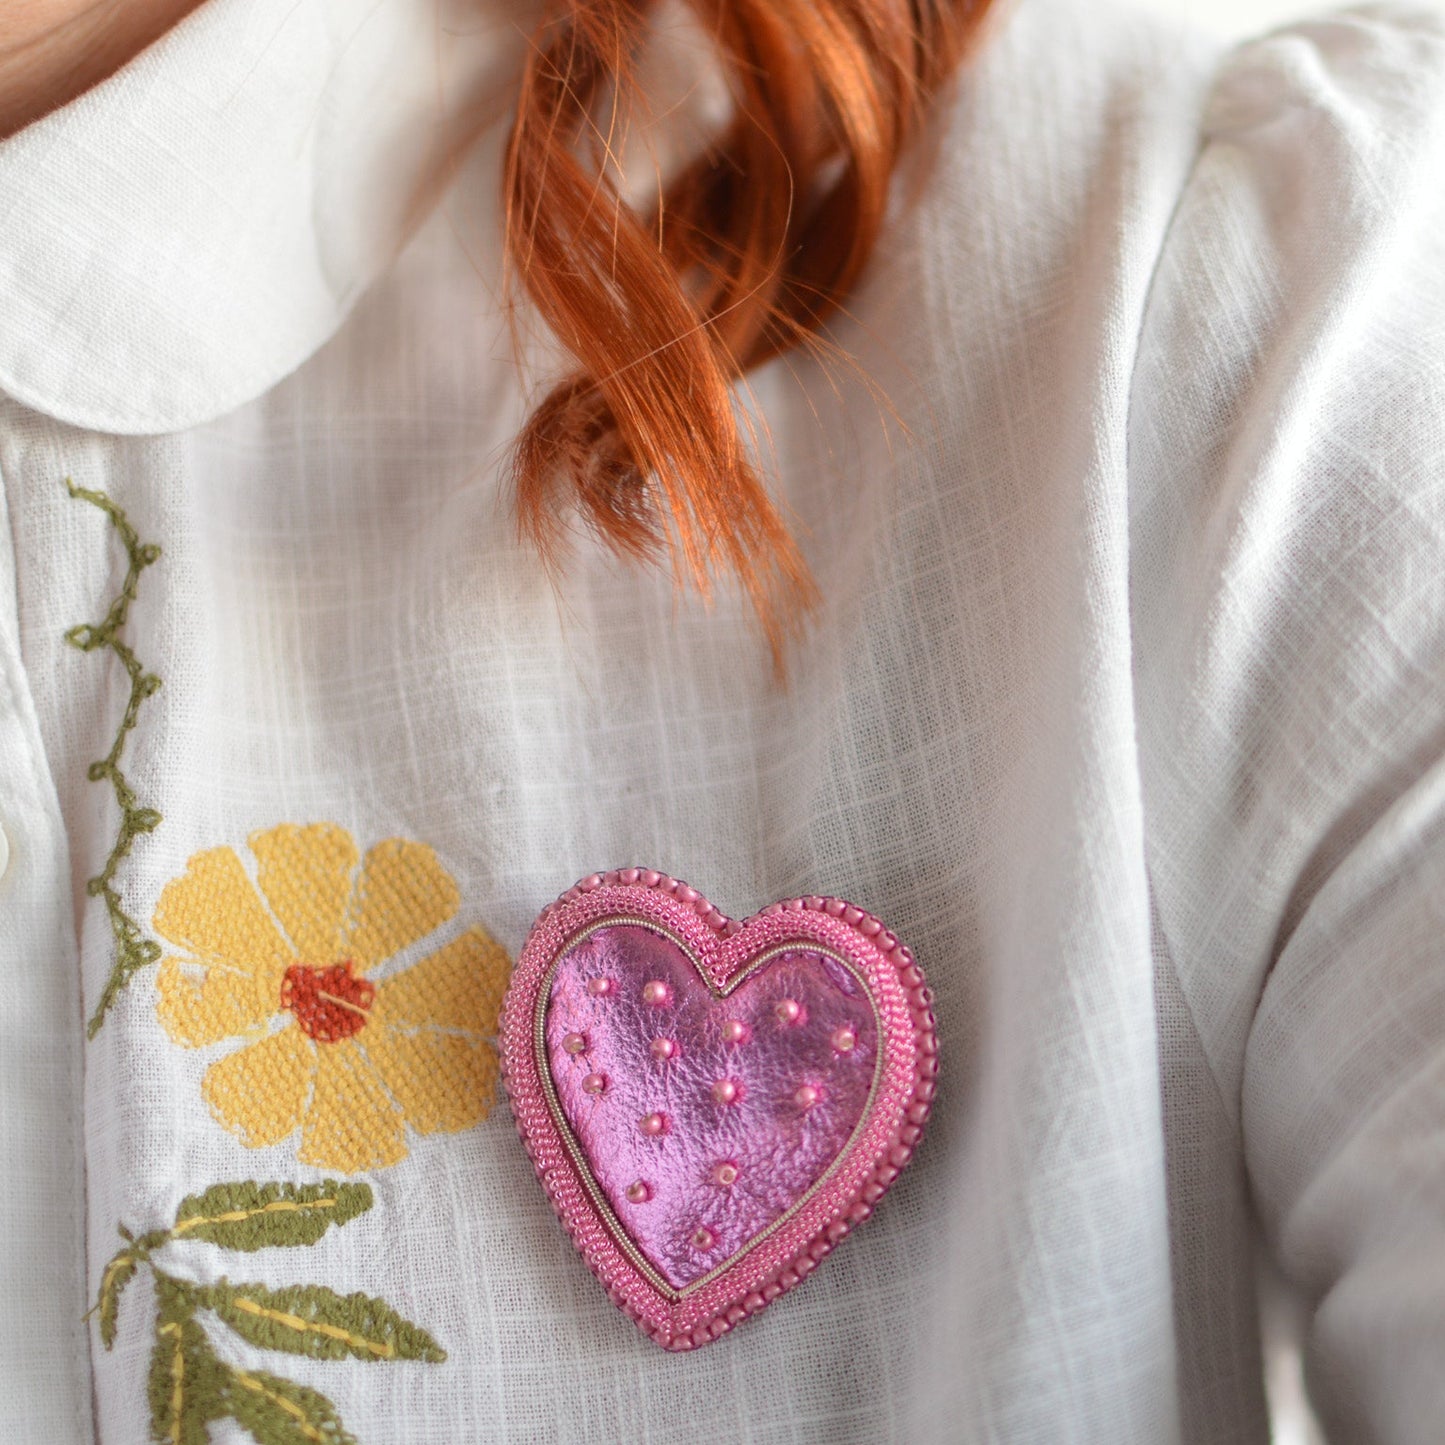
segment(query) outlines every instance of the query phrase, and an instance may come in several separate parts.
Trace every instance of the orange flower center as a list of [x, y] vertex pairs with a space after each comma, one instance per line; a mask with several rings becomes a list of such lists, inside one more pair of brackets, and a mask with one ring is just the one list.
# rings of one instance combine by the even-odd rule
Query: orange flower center
[[315, 1041], [330, 1043], [352, 1037], [364, 1027], [376, 992], [374, 984], [352, 975], [353, 961], [348, 960], [325, 967], [296, 963], [286, 970], [280, 989], [281, 1007], [294, 1013], [302, 1030]]

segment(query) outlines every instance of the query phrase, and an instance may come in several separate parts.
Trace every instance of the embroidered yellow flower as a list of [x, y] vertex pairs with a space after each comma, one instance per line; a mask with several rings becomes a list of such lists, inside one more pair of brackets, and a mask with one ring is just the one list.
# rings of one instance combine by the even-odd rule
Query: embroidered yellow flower
[[509, 969], [507, 954], [478, 926], [407, 967], [386, 971], [386, 963], [454, 917], [460, 901], [457, 886], [428, 846], [398, 838], [379, 842], [361, 860], [350, 834], [334, 824], [286, 825], [256, 833], [247, 841], [257, 863], [254, 886], [236, 850], [224, 846], [198, 853], [162, 892], [153, 917], [154, 931], [184, 953], [163, 958], [158, 975], [160, 1021], [173, 1040], [186, 1047], [210, 1046], [235, 1037], [248, 1042], [210, 1065], [201, 1092], [216, 1118], [250, 1147], [274, 1146], [300, 1130], [299, 1160], [319, 1167], [352, 1172], [392, 1165], [407, 1156], [406, 1128], [422, 1134], [465, 1130], [486, 1117], [494, 1097], [499, 1065], [492, 1039]]

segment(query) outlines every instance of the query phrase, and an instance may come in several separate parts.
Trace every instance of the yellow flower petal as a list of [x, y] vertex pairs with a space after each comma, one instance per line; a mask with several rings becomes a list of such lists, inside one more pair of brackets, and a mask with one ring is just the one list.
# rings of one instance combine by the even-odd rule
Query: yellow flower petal
[[277, 1144], [294, 1131], [301, 1122], [315, 1065], [315, 1048], [299, 1028], [293, 1025], [232, 1053], [212, 1065], [202, 1081], [201, 1093], [218, 1121], [251, 1148]]
[[361, 974], [432, 932], [455, 914], [460, 900], [459, 889], [429, 846], [403, 839], [388, 839], [371, 847], [365, 857], [353, 902], [353, 919], [349, 937], [343, 945], [343, 956], [354, 960]]
[[165, 885], [152, 918], [155, 931], [173, 944], [189, 950], [204, 962], [224, 961], [235, 968], [252, 971], [284, 965], [293, 958], [282, 935], [269, 917], [233, 848], [222, 846], [198, 853], [188, 861], [186, 874]]
[[494, 1035], [511, 965], [507, 952], [480, 927], [473, 927], [449, 944], [400, 973], [379, 983], [371, 1018], [387, 1027], [410, 1028], [437, 1026]]
[[339, 959], [352, 885], [352, 873], [358, 861], [358, 849], [348, 832], [336, 825], [323, 823], [306, 826], [284, 825], [253, 834], [248, 841], [258, 861], [257, 886], [288, 935], [299, 959], [315, 964], [329, 964]]
[[456, 1132], [472, 1127], [486, 1117], [494, 1101], [499, 1064], [493, 1046], [479, 1039], [429, 1030], [409, 1034], [368, 1028], [365, 1045], [369, 1056], [405, 1112], [407, 1124], [419, 1133]]
[[201, 966], [188, 966], [189, 962], [171, 955], [162, 960], [157, 974], [158, 1000], [156, 1013], [171, 1039], [185, 1047], [201, 1047], [256, 1029], [280, 1009], [280, 984], [285, 965], [283, 960], [254, 971], [219, 962]]
[[314, 1093], [304, 1121], [299, 1161], [319, 1167], [350, 1173], [393, 1165], [406, 1156], [404, 1115], [384, 1089], [382, 1081], [354, 1039], [336, 1043], [318, 1045]]

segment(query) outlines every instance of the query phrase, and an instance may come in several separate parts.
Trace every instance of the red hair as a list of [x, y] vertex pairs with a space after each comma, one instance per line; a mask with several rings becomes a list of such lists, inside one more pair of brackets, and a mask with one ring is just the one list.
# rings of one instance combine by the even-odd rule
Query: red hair
[[707, 594], [714, 573], [732, 574], [746, 588], [780, 667], [785, 643], [816, 599], [807, 565], [761, 478], [736, 414], [733, 384], [753, 368], [799, 345], [831, 351], [819, 330], [845, 299], [868, 259], [882, 222], [892, 172], [935, 92], [960, 63], [988, 11], [989, 0], [685, 0], [713, 43], [734, 102], [724, 129], [640, 210], [618, 191], [616, 149], [643, 100], [637, 74], [655, 0], [549, 0], [526, 64], [504, 171], [508, 280], [520, 285], [577, 365], [537, 406], [514, 444], [512, 478], [518, 521], [551, 569], [558, 565], [571, 506], [616, 551], [639, 558], [670, 555], [676, 577]]

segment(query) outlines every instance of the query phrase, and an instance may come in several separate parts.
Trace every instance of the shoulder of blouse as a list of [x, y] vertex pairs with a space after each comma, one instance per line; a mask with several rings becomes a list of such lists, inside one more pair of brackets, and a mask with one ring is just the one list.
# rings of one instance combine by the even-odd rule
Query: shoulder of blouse
[[1144, 318], [1131, 391], [1129, 437], [1130, 578], [1139, 745], [1153, 880], [1167, 944], [1228, 1107], [1238, 1114], [1252, 1014], [1272, 969], [1327, 879], [1437, 759], [1445, 725], [1445, 593], [1437, 586], [1445, 534], [1441, 416], [1445, 413], [1445, 18], [1435, 9], [1372, 5], [1292, 25], [1234, 48], [1217, 70], [1203, 116], [1200, 147], [1161, 250]]

